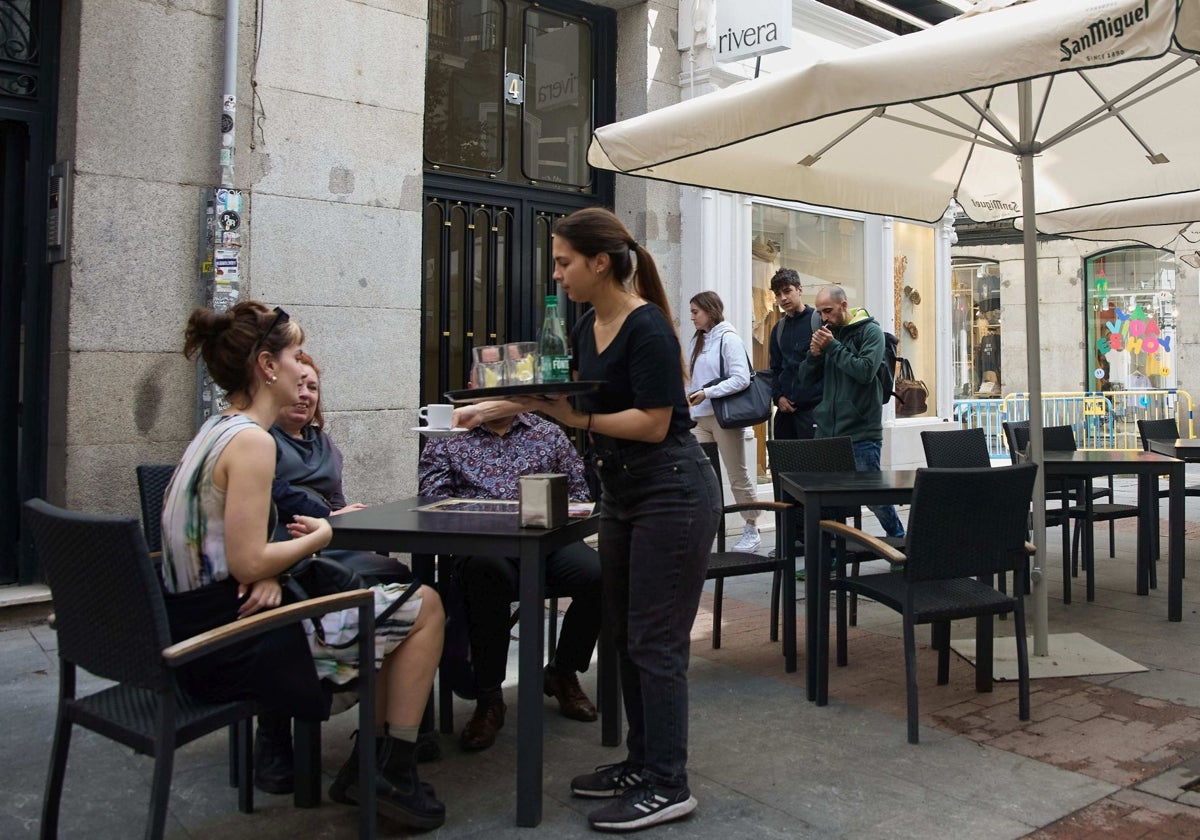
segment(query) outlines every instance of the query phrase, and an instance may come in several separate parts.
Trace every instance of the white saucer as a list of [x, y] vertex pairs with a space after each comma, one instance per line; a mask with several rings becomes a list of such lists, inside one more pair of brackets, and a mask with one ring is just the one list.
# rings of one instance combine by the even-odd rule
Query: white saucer
[[411, 430], [432, 438], [447, 437], [463, 433], [470, 430], [462, 427], [458, 427], [447, 429], [437, 429], [426, 426], [420, 426], [411, 428]]

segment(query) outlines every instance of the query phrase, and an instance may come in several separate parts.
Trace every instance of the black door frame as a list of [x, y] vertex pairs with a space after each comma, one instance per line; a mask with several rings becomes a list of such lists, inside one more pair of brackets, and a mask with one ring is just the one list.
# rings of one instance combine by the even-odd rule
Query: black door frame
[[[511, 262], [505, 265], [508, 279], [505, 324], [495, 326], [510, 340], [533, 340], [539, 327], [543, 300], [534, 295], [535, 249], [530, 246], [538, 214], [566, 214], [590, 205], [612, 207], [615, 189], [614, 174], [594, 169], [591, 191], [575, 191], [499, 181], [427, 168], [424, 173], [423, 209], [435, 201], [454, 201], [470, 206], [504, 207], [511, 208]], [[593, 85], [593, 124], [598, 127], [615, 121], [616, 16], [614, 10], [569, 0], [543, 0], [538, 6], [585, 19], [592, 25]], [[423, 402], [440, 402], [445, 389], [462, 387], [467, 372], [449, 370], [449, 346], [457, 338], [438, 328], [439, 363], [434, 370], [422, 364], [420, 390]], [[444, 283], [439, 303], [444, 323], [450, 305], [471, 306], [470, 300], [451, 301]], [[563, 312], [569, 329], [578, 313], [568, 305]], [[422, 281], [422, 324], [428, 313], [425, 309], [426, 292], [424, 274]], [[421, 359], [427, 359], [426, 334], [422, 330]], [[471, 336], [463, 336], [464, 344], [489, 342]]]
[[[16, 352], [6, 349], [0, 363], [0, 393], [6, 396], [0, 404], [0, 445], [16, 447], [0, 456], [0, 461], [15, 468], [15, 482], [0, 484], [0, 583], [33, 583], [43, 579], [42, 570], [22, 527], [21, 504], [27, 499], [47, 495], [47, 462], [52, 268], [46, 258], [46, 223], [49, 166], [55, 160], [59, 72], [60, 4], [55, 0], [35, 3], [38, 14], [35, 31], [27, 34], [35, 41], [32, 61], [11, 62], [7, 53], [0, 54], [0, 71], [27, 73], [33, 89], [27, 92], [7, 90], [0, 84], [0, 120], [25, 124], [28, 138], [23, 201], [19, 209], [24, 230], [19, 253], [2, 256], [4, 273], [16, 272], [19, 276], [6, 276], [0, 281], [19, 291], [19, 323], [24, 334]], [[5, 324], [16, 319], [5, 312]], [[16, 405], [11, 401], [11, 394], [18, 394]]]

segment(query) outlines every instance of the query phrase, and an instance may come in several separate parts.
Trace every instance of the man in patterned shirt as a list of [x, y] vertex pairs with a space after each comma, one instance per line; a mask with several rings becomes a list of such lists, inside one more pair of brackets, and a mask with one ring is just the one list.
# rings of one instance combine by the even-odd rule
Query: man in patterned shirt
[[[491, 421], [459, 436], [427, 440], [419, 461], [419, 490], [420, 496], [516, 500], [520, 475], [558, 472], [568, 476], [570, 500], [583, 501], [590, 499], [582, 461], [560, 427], [530, 412]], [[455, 556], [452, 572], [464, 594], [472, 664], [479, 692], [476, 709], [459, 737], [464, 750], [481, 750], [491, 746], [504, 722], [506, 710], [501, 691], [506, 669], [510, 634], [511, 602], [518, 600], [519, 569], [516, 558], [477, 556]], [[548, 555], [545, 580], [557, 595], [571, 597], [571, 604], [564, 616], [554, 660], [545, 668], [545, 695], [555, 696], [565, 717], [593, 722], [598, 714], [579, 684], [577, 672], [587, 671], [599, 631], [601, 616], [600, 566], [596, 551], [580, 541]]]

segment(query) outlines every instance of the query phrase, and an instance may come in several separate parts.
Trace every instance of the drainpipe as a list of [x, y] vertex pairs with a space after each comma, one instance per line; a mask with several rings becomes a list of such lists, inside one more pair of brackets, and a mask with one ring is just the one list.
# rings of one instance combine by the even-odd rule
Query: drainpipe
[[220, 174], [220, 186], [227, 188], [233, 187], [235, 125], [238, 57], [238, 26], [239, 0], [226, 0], [224, 36], [225, 41], [221, 123]]
[[[244, 205], [241, 191], [234, 188], [234, 173], [239, 16], [239, 0], [225, 0], [223, 81], [221, 95], [219, 160], [219, 188], [201, 188], [199, 297], [203, 305], [223, 312], [240, 298], [240, 257], [246, 234], [243, 218]], [[226, 408], [224, 393], [212, 380], [202, 362], [198, 360], [196, 384], [196, 421], [197, 427], [210, 416]]]

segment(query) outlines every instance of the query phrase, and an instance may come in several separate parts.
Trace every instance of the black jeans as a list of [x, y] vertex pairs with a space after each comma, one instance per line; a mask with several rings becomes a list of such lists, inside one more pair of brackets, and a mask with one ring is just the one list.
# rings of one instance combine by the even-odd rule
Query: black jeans
[[812, 409], [798, 409], [791, 413], [785, 413], [777, 410], [774, 415], [774, 439], [813, 439], [815, 435], [815, 422]]
[[710, 461], [690, 433], [652, 448], [633, 446], [596, 447], [595, 460], [603, 484], [599, 544], [604, 580], [605, 614], [610, 620], [619, 662], [622, 692], [629, 728], [627, 736], [628, 760], [642, 767], [645, 779], [673, 788], [687, 784], [688, 696], [687, 679], [692, 631], [720, 513], [720, 495]]
[[[498, 692], [505, 676], [510, 638], [511, 602], [518, 600], [519, 568], [517, 561], [510, 558], [482, 556], [457, 556], [454, 561], [454, 574], [462, 590], [466, 606], [472, 665], [481, 695]], [[599, 558], [595, 550], [583, 543], [575, 543], [550, 554], [546, 562], [546, 581], [548, 589], [557, 596], [571, 598], [571, 604], [563, 618], [554, 663], [562, 671], [584, 672], [588, 669], [599, 631], [601, 616], [601, 578]]]

